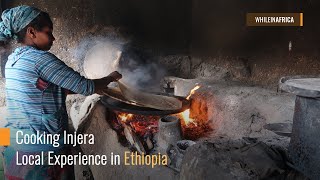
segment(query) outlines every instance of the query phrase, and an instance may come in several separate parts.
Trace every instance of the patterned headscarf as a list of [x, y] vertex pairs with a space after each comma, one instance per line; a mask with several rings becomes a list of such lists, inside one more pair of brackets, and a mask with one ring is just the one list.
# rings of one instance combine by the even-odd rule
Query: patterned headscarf
[[40, 10], [36, 8], [24, 5], [23, 6], [19, 6], [14, 8], [8, 9], [3, 12], [1, 18], [2, 18], [2, 22], [0, 22], [0, 41], [6, 41], [10, 39], [16, 39], [16, 34], [20, 31], [25, 27], [34, 19], [40, 14], [41, 10]]

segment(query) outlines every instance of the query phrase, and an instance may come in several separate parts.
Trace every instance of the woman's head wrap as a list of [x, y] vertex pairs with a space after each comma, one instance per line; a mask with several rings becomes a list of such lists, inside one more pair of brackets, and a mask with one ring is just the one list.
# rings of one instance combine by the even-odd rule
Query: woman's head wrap
[[1, 18], [2, 18], [2, 22], [0, 22], [0, 41], [6, 41], [10, 39], [14, 39], [16, 38], [16, 34], [20, 31], [25, 27], [34, 19], [40, 14], [41, 10], [38, 9], [33, 7], [22, 5], [24, 6], [19, 6], [14, 8], [8, 9], [3, 12]]

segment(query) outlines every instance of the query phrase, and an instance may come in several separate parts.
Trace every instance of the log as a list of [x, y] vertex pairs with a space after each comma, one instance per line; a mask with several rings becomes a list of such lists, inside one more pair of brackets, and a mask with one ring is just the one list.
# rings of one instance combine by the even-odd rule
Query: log
[[135, 147], [135, 148], [139, 153], [140, 154], [144, 153], [145, 155], [146, 153], [146, 152], [143, 146], [143, 145], [139, 139], [139, 138], [135, 133], [130, 126], [123, 124], [124, 129], [124, 133], [126, 138], [130, 144], [131, 146]]

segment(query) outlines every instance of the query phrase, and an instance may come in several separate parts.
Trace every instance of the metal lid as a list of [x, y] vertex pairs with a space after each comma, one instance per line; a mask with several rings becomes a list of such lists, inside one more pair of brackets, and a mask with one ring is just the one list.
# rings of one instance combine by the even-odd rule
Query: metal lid
[[295, 94], [296, 95], [306, 97], [319, 98], [320, 96], [320, 77], [318, 76], [294, 76], [292, 77], [284, 77], [280, 79], [279, 84], [279, 88], [284, 91]]

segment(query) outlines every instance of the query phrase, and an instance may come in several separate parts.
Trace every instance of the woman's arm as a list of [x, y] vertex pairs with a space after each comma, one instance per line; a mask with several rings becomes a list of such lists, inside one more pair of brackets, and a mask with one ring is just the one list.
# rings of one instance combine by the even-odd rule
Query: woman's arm
[[104, 89], [106, 89], [108, 84], [113, 81], [116, 81], [122, 77], [118, 72], [114, 72], [103, 78], [93, 80], [87, 79], [69, 67], [62, 61], [52, 54], [50, 53], [45, 53], [39, 57], [35, 64], [35, 70], [43, 80], [53, 83], [61, 87], [69, 90], [74, 93], [86, 95], [90, 95], [96, 93], [101, 94]]

